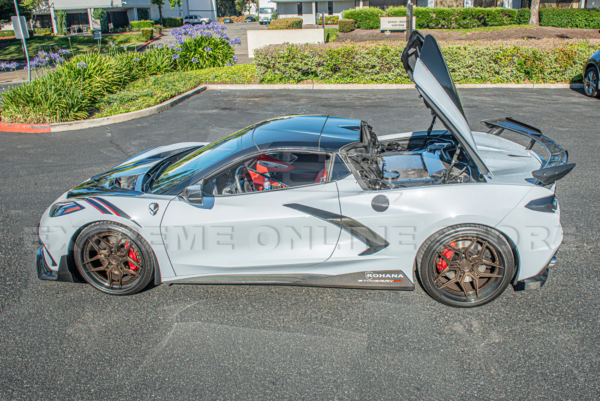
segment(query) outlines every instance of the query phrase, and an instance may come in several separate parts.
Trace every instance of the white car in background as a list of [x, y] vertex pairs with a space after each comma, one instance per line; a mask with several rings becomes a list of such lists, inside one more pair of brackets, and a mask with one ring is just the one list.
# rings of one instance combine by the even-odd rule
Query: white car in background
[[[540, 288], [546, 281], [563, 238], [559, 206], [555, 195], [556, 183], [573, 169], [566, 150], [535, 128], [510, 118], [483, 121], [489, 132], [472, 132], [436, 39], [414, 32], [401, 56], [404, 66], [433, 117], [426, 130], [379, 136], [362, 120], [321, 115], [286, 116], [259, 122], [213, 143], [182, 143], [150, 149], [67, 191], [46, 210], [41, 219], [37, 267], [39, 279], [72, 282], [80, 278], [102, 292], [124, 296], [143, 290], [153, 278], [155, 283], [286, 285], [391, 290], [414, 290], [417, 279], [432, 299], [456, 307], [479, 306], [495, 299], [511, 284], [517, 289]], [[503, 133], [519, 134], [525, 145], [501, 137]], [[444, 129], [433, 130], [436, 119], [444, 124]], [[546, 155], [533, 151], [539, 147]]]
[[188, 15], [183, 18], [183, 24], [190, 24], [194, 25], [197, 24], [201, 24], [203, 25], [211, 23], [211, 19], [206, 17], [203, 17], [199, 15]]

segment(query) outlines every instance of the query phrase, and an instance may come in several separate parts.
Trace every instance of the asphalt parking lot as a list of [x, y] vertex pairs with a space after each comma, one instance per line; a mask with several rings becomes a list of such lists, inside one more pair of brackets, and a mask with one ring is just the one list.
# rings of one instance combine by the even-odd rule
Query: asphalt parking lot
[[262, 119], [287, 114], [320, 113], [365, 119], [379, 135], [427, 128], [431, 116], [414, 91], [207, 91], [159, 115], [106, 127], [51, 134], [0, 134], [0, 399], [353, 399], [597, 399], [600, 393], [599, 232], [599, 130], [597, 117], [600, 102], [573, 90], [465, 89], [460, 92], [467, 116], [474, 131], [483, 118], [511, 116], [538, 127], [570, 151], [570, 161], [578, 163], [573, 173], [559, 183], [558, 193], [566, 237], [547, 285], [540, 291], [514, 292], [510, 287], [497, 301], [478, 309], [458, 310], [436, 303], [418, 287], [414, 292], [371, 291], [290, 287], [161, 285], [130, 297], [110, 297], [82, 284], [42, 282], [35, 276], [35, 228], [44, 209], [67, 189], [145, 149], [180, 141], [213, 141]]

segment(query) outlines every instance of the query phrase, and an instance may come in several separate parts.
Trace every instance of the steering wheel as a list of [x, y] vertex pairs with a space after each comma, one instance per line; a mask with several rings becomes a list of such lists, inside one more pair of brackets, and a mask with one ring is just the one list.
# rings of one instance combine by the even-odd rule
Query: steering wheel
[[[235, 180], [238, 193], [252, 192], [256, 191], [252, 178], [246, 166], [242, 165], [242, 166], [238, 167], [235, 173]], [[243, 179], [243, 184], [241, 183]]]

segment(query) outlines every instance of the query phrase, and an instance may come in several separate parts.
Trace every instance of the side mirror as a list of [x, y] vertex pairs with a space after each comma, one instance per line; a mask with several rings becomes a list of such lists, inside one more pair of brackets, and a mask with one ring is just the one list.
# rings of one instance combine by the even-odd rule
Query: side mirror
[[202, 187], [203, 181], [199, 184], [186, 187], [181, 196], [187, 203], [194, 205], [203, 205], [204, 201], [203, 202]]

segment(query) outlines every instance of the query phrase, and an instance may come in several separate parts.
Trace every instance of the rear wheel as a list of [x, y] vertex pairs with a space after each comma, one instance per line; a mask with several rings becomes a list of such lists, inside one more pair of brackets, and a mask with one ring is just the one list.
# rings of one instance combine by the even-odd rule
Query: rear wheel
[[103, 292], [114, 295], [130, 295], [138, 292], [147, 286], [153, 276], [156, 261], [154, 259], [152, 250], [145, 240], [136, 232], [121, 224], [110, 222], [98, 222], [86, 227], [77, 238], [74, 248], [74, 258], [80, 274], [90, 285]]
[[589, 67], [586, 71], [584, 78], [584, 91], [587, 96], [592, 97], [598, 97], [598, 81], [599, 83], [598, 71], [593, 67]]
[[482, 305], [495, 299], [505, 290], [513, 276], [515, 268], [513, 253], [506, 239], [498, 232], [488, 227], [476, 225], [458, 225], [442, 230], [431, 237], [424, 243], [417, 257], [419, 276], [425, 290], [431, 297], [444, 304], [456, 307], [472, 307]]

